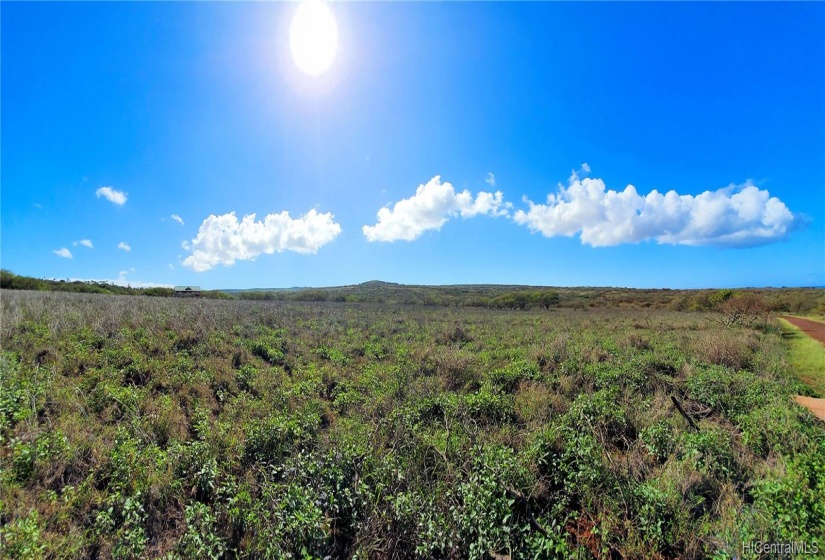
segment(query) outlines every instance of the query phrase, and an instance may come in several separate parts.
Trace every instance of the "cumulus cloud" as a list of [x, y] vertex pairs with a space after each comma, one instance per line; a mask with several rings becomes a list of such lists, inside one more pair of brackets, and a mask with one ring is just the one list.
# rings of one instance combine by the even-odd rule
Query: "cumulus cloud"
[[183, 220], [180, 216], [176, 214], [173, 214], [169, 217], [175, 221], [176, 221], [182, 225], [185, 225]]
[[293, 220], [286, 210], [278, 214], [269, 214], [261, 221], [255, 221], [255, 214], [247, 215], [239, 222], [234, 212], [217, 216], [212, 214], [204, 220], [196, 237], [189, 243], [184, 242], [183, 247], [194, 252], [181, 262], [185, 266], [197, 272], [206, 271], [219, 264], [230, 267], [237, 260], [253, 260], [262, 253], [271, 254], [276, 252], [289, 251], [306, 254], [315, 254], [319, 248], [333, 240], [341, 231], [340, 225], [334, 221], [334, 216], [330, 213], [320, 213], [313, 209], [306, 214]]
[[633, 185], [629, 185], [622, 191], [608, 190], [601, 179], [581, 178], [580, 174], [590, 170], [586, 163], [579, 172], [573, 171], [567, 188], [560, 185], [557, 193], [548, 195], [546, 204], [536, 204], [526, 199], [530, 209], [516, 211], [514, 221], [547, 237], [580, 235], [581, 243], [593, 246], [607, 246], [653, 240], [660, 244], [700, 246], [705, 245], [740, 247], [762, 245], [782, 239], [797, 225], [798, 220], [782, 201], [754, 185], [751, 181], [695, 195], [681, 195], [672, 190], [664, 194], [654, 190], [644, 196], [638, 193]]
[[54, 254], [61, 257], [70, 259], [73, 258], [72, 254], [69, 249], [68, 249], [64, 247], [53, 251]]
[[121, 206], [125, 204], [127, 200], [127, 194], [121, 191], [114, 190], [114, 189], [108, 186], [105, 186], [97, 189], [96, 194], [97, 198], [103, 197], [116, 205]]
[[369, 242], [379, 241], [392, 242], [398, 240], [412, 241], [428, 230], [438, 230], [452, 217], [459, 216], [469, 218], [478, 215], [507, 216], [512, 204], [503, 202], [503, 195], [499, 190], [495, 193], [479, 191], [475, 197], [467, 190], [457, 193], [449, 182], [442, 183], [439, 176], [435, 176], [425, 185], [419, 185], [414, 196], [396, 202], [391, 209], [387, 207], [381, 208], [377, 214], [378, 222], [371, 226], [366, 225], [361, 229]]
[[127, 242], [122, 241], [118, 244], [117, 248], [121, 250], [123, 250], [127, 252], [131, 251], [131, 246], [126, 243]]
[[496, 183], [495, 175], [491, 172], [489, 172], [486, 180], [484, 181], [492, 187], [495, 187]]
[[83, 240], [73, 242], [73, 246], [74, 246], [82, 245], [89, 248], [93, 248], [93, 245], [91, 241], [87, 239], [81, 239]]

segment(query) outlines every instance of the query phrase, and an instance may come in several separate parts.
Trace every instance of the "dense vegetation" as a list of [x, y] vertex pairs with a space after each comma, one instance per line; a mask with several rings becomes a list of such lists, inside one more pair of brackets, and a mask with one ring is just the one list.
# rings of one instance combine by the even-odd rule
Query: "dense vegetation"
[[[578, 309], [606, 308], [611, 309], [638, 309], [692, 311], [716, 310], [732, 296], [748, 295], [759, 300], [759, 307], [765, 311], [825, 316], [825, 290], [818, 288], [769, 288], [737, 290], [722, 289], [682, 290], [575, 287], [559, 288], [506, 285], [468, 285], [426, 286], [406, 285], [377, 281], [371, 281], [356, 285], [339, 287], [244, 290], [220, 290], [204, 291], [203, 296], [208, 298], [298, 302], [335, 302], [452, 307], [476, 307], [498, 309], [537, 309], [555, 307]], [[83, 281], [47, 280], [17, 275], [3, 269], [0, 273], [0, 288], [46, 291], [60, 291], [127, 295], [172, 296], [172, 288], [131, 288], [103, 282]]]
[[[579, 309], [603, 308], [614, 309], [639, 309], [689, 311], [712, 311], [733, 295], [734, 291], [727, 289], [678, 290], [581, 287], [541, 287], [498, 285], [474, 285], [418, 286], [372, 281], [353, 286], [305, 289], [229, 291], [238, 299], [281, 301], [320, 301], [461, 307], [507, 308], [518, 309], [552, 307]], [[825, 315], [825, 290], [816, 288], [762, 288], [737, 290], [735, 295], [747, 294], [758, 298], [767, 311], [788, 313]]]
[[[3, 290], [0, 341], [0, 556], [15, 558], [436, 558], [567, 558], [721, 558], [741, 556], [743, 541], [815, 541], [825, 551], [825, 430], [810, 413], [792, 402], [791, 395], [804, 390], [790, 374], [780, 328], [770, 320], [724, 326], [718, 316], [674, 311], [530, 309], [524, 311], [359, 304], [185, 300]], [[673, 405], [673, 396], [699, 428], [695, 431]]]

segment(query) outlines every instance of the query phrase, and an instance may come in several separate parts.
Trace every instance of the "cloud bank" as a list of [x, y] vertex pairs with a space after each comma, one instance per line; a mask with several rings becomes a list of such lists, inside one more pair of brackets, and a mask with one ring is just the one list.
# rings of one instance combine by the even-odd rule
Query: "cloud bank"
[[127, 200], [127, 194], [121, 191], [115, 190], [108, 186], [105, 186], [97, 189], [96, 194], [97, 198], [103, 197], [116, 205], [121, 206], [125, 204]]
[[334, 221], [334, 216], [330, 213], [319, 213], [313, 208], [307, 214], [295, 219], [291, 218], [288, 212], [284, 211], [279, 214], [269, 214], [261, 221], [255, 221], [255, 214], [247, 215], [239, 222], [234, 212], [217, 216], [212, 214], [204, 220], [196, 237], [184, 247], [193, 251], [181, 264], [197, 272], [206, 271], [219, 264], [230, 267], [237, 260], [254, 260], [258, 255], [286, 251], [308, 254], [315, 254], [319, 248], [333, 240], [341, 231], [340, 225]]
[[135, 272], [135, 268], [130, 268], [132, 269], [120, 271], [116, 279], [99, 279], [77, 278], [70, 278], [69, 281], [93, 282], [106, 283], [125, 287], [129, 286], [133, 288], [150, 288], [155, 287], [172, 288], [173, 284], [168, 284], [153, 282], [148, 282], [128, 279], [127, 275]]
[[511, 205], [504, 202], [502, 192], [478, 192], [475, 197], [467, 190], [457, 193], [449, 182], [442, 183], [439, 176], [435, 176], [425, 185], [419, 185], [414, 196], [396, 202], [391, 209], [387, 207], [381, 208], [377, 214], [378, 222], [371, 226], [365, 225], [362, 229], [364, 235], [370, 243], [375, 241], [392, 242], [398, 240], [412, 241], [428, 230], [438, 230], [452, 217], [459, 216], [469, 218], [477, 215], [506, 216]]
[[[528, 200], [529, 209], [516, 211], [513, 221], [547, 237], [580, 235], [581, 243], [597, 247], [653, 240], [660, 244], [699, 246], [710, 245], [736, 247], [758, 246], [781, 240], [795, 227], [796, 218], [781, 200], [749, 182], [695, 195], [680, 195], [673, 190], [663, 194], [655, 190], [642, 197], [631, 184], [622, 191], [608, 190], [601, 179], [582, 178], [574, 170], [566, 188], [560, 185], [557, 193], [548, 195], [546, 204], [536, 204]], [[590, 171], [585, 163], [580, 172]]]

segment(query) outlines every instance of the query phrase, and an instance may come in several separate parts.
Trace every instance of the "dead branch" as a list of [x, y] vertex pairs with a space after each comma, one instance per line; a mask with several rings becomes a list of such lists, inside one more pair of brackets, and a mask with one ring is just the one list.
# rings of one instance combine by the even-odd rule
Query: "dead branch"
[[694, 422], [690, 416], [686, 413], [675, 397], [675, 396], [671, 395], [671, 399], [673, 403], [681, 415], [686, 419], [690, 426], [693, 430], [698, 432], [699, 430], [698, 426]]
[[506, 485], [506, 490], [520, 502], [524, 508], [528, 518], [531, 528], [546, 537], [550, 537], [549, 536], [545, 529], [539, 524], [534, 515], [524, 494], [516, 489]]

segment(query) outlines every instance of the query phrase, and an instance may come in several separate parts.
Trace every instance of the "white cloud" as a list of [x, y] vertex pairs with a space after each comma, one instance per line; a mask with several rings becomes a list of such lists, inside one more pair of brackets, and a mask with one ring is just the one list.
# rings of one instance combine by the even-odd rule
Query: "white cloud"
[[72, 254], [69, 249], [65, 248], [60, 248], [62, 249], [55, 250], [52, 252], [56, 255], [61, 257], [70, 259], [73, 258]]
[[181, 224], [181, 225], [185, 225], [183, 220], [180, 216], [176, 214], [172, 214], [170, 217], [174, 220]]
[[581, 164], [580, 168], [577, 170], [571, 170], [571, 174], [568, 180], [570, 184], [590, 174], [591, 170], [589, 164], [585, 162]]
[[491, 172], [489, 172], [486, 180], [484, 181], [492, 187], [495, 187], [496, 183], [495, 175]]
[[[546, 204], [535, 204], [525, 198], [529, 205], [529, 211], [516, 211], [514, 218], [516, 223], [528, 226], [532, 232], [539, 232], [546, 237], [580, 235], [581, 243], [593, 246], [607, 246], [653, 240], [660, 244], [735, 246], [739, 247], [761, 245], [784, 238], [795, 225], [796, 218], [782, 201], [753, 185], [752, 181], [694, 195], [680, 195], [673, 190], [663, 194], [655, 190], [642, 197], [631, 184], [620, 192], [608, 190], [601, 179], [581, 178], [574, 170], [566, 188], [560, 185], [557, 193], [548, 195]], [[585, 163], [580, 171], [589, 170]]]
[[438, 230], [452, 217], [459, 215], [463, 218], [469, 218], [480, 214], [494, 216], [507, 216], [512, 204], [503, 202], [503, 194], [499, 191], [495, 193], [479, 192], [475, 197], [467, 190], [457, 193], [449, 182], [442, 183], [439, 176], [435, 176], [425, 185], [419, 185], [414, 196], [396, 202], [391, 209], [387, 207], [381, 208], [377, 214], [378, 222], [372, 226], [363, 225], [362, 232], [370, 242], [379, 241], [414, 240], [427, 230]]
[[120, 271], [116, 279], [93, 279], [71, 278], [68, 280], [72, 281], [91, 282], [106, 283], [121, 286], [130, 286], [133, 288], [144, 288], [159, 287], [170, 288], [174, 285], [154, 282], [148, 282], [128, 279], [127, 275], [134, 273], [136, 269], [133, 268]]
[[194, 252], [181, 262], [186, 267], [198, 272], [206, 271], [219, 264], [230, 267], [237, 260], [253, 260], [262, 253], [269, 254], [285, 251], [291, 251], [307, 254], [315, 254], [319, 248], [333, 240], [341, 231], [340, 225], [334, 221], [334, 216], [330, 213], [319, 213], [314, 208], [306, 214], [293, 220], [287, 211], [276, 214], [269, 214], [261, 221], [255, 221], [255, 214], [247, 215], [239, 222], [234, 212], [217, 216], [212, 214], [204, 220], [196, 237], [189, 243], [184, 242], [183, 247]]
[[129, 245], [125, 242], [121, 241], [118, 245], [117, 248], [121, 250], [123, 250], [127, 252], [131, 251], [131, 246]]
[[91, 241], [87, 239], [84, 239], [79, 241], [75, 241], [72, 243], [74, 247], [75, 246], [82, 245], [89, 248], [93, 248], [93, 245]]
[[96, 190], [96, 195], [98, 198], [103, 197], [115, 204], [121, 206], [125, 204], [127, 200], [127, 194], [121, 191], [115, 190], [108, 186], [104, 186]]
[[137, 272], [135, 268], [131, 268], [127, 270], [120, 270], [118, 276], [118, 280], [121, 284], [127, 282], [126, 276], [131, 273]]

